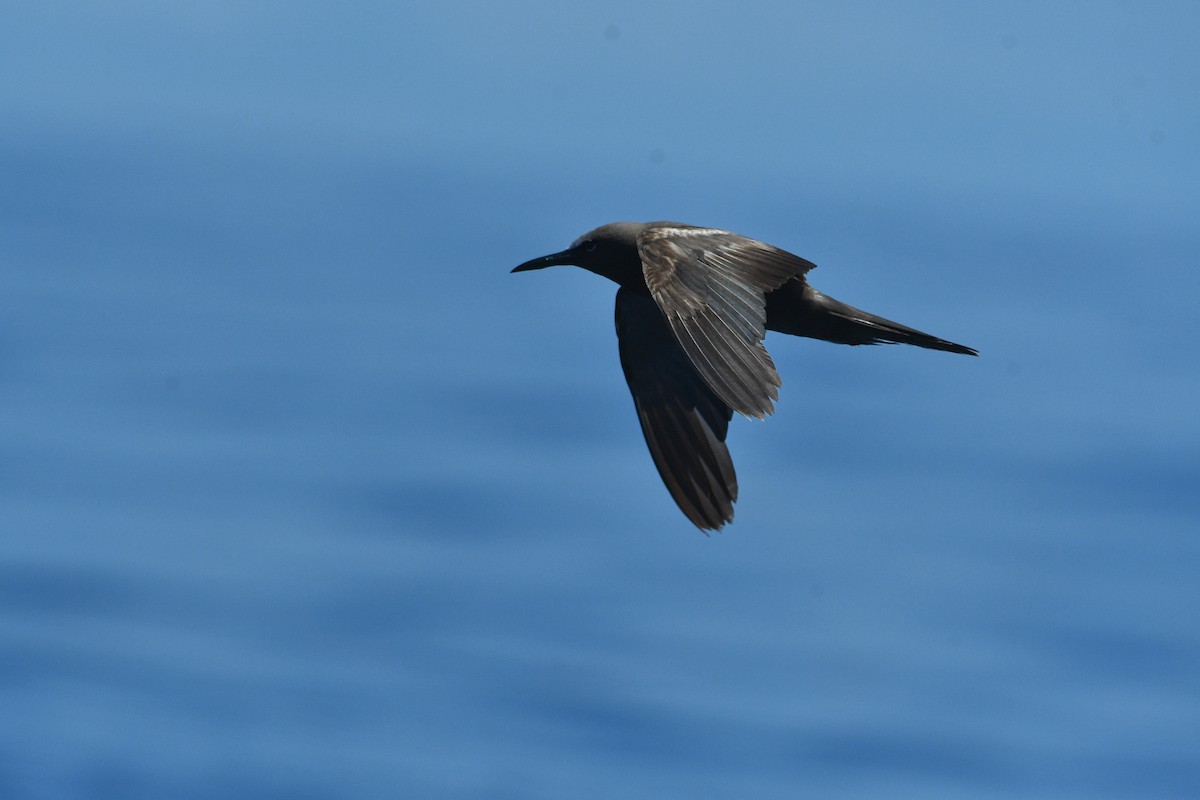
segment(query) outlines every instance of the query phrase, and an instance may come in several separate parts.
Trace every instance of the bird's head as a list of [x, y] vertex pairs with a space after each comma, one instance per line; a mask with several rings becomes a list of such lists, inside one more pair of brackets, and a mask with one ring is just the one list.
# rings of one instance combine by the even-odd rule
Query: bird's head
[[575, 265], [608, 278], [622, 285], [643, 281], [641, 263], [637, 247], [637, 236], [647, 225], [643, 223], [619, 222], [599, 227], [579, 237], [566, 250], [530, 260], [514, 268], [512, 272], [528, 271], [558, 265]]

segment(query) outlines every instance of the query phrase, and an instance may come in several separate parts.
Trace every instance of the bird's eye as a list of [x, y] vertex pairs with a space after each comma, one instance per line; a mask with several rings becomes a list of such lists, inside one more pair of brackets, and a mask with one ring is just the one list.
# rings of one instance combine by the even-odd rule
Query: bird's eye
[[597, 244], [594, 240], [590, 240], [584, 243], [584, 248], [585, 252], [590, 253], [595, 252], [598, 248]]

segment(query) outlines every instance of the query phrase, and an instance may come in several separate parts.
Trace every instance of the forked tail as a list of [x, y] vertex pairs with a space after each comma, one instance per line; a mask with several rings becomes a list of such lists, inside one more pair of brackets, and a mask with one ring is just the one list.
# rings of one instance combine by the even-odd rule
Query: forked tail
[[887, 343], [899, 343], [967, 355], [978, 355], [976, 350], [917, 330], [850, 306], [825, 295], [803, 283], [793, 281], [767, 296], [767, 328], [785, 333], [852, 345]]

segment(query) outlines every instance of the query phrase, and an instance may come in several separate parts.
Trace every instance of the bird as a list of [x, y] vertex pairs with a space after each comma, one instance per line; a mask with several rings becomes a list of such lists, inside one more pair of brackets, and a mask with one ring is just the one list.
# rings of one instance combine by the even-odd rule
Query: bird
[[512, 269], [514, 273], [572, 264], [617, 283], [615, 321], [620, 359], [648, 449], [665, 486], [684, 515], [702, 532], [715, 531], [732, 521], [738, 493], [737, 475], [725, 440], [733, 413], [760, 420], [773, 413], [781, 380], [763, 342], [767, 330], [848, 345], [898, 343], [971, 356], [979, 355], [975, 349], [936, 337], [842, 303], [812, 288], [805, 276], [816, 264], [775, 246], [725, 230], [662, 221], [609, 223], [581, 235], [565, 250], [529, 260]]

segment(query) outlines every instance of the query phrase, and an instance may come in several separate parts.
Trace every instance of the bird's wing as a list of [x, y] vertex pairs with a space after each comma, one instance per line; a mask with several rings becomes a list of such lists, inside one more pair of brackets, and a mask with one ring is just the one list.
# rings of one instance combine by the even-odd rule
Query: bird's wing
[[765, 294], [813, 268], [814, 264], [770, 245], [725, 231], [669, 224], [648, 226], [636, 240], [646, 283], [681, 346], [708, 385], [728, 405], [745, 416], [760, 418], [771, 413], [781, 383], [772, 361], [762, 342], [765, 334]]
[[732, 412], [701, 378], [669, 328], [657, 304], [648, 296], [623, 288], [617, 292], [616, 321], [621, 363], [635, 404], [643, 434], [661, 478], [684, 514], [700, 529], [715, 530], [731, 520], [738, 489], [733, 463], [724, 441]]

